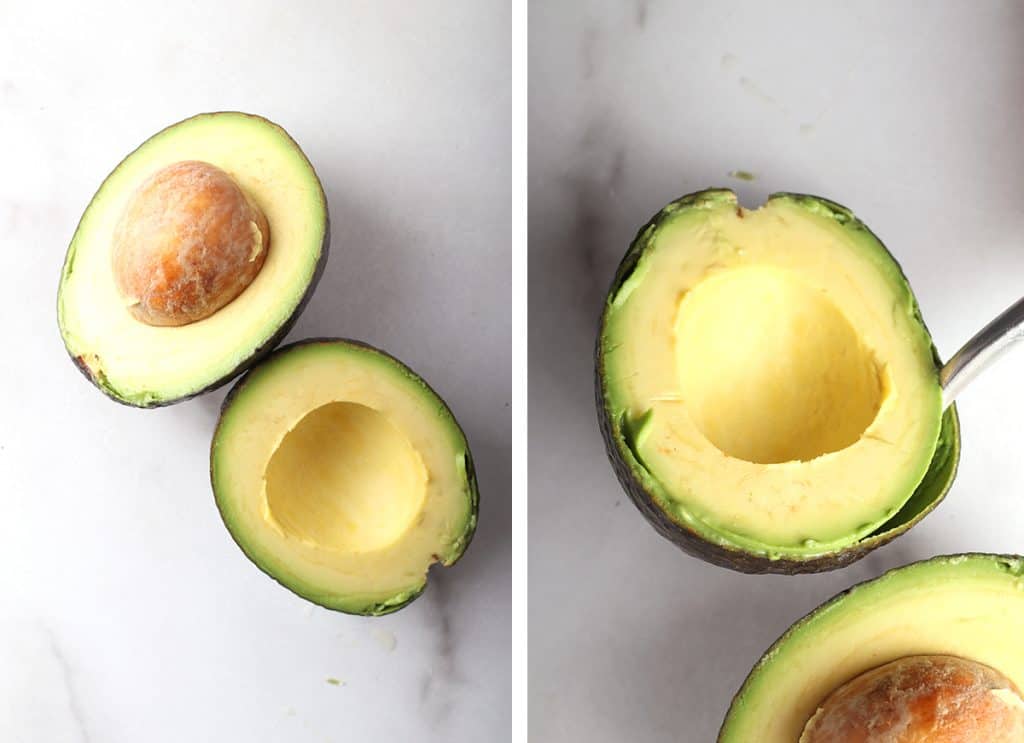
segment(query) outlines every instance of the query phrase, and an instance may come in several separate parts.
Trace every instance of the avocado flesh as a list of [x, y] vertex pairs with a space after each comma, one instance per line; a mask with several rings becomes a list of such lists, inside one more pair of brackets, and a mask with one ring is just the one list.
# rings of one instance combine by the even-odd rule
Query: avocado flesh
[[[817, 198], [780, 193], [758, 211], [741, 210], [732, 191], [712, 190], [681, 198], [662, 211], [640, 234], [624, 259], [607, 300], [598, 347], [598, 404], [610, 457], [628, 492], [661, 532], [707, 559], [751, 572], [776, 569], [790, 573], [792, 565], [768, 567], [766, 561], [807, 563], [808, 569], [817, 556], [832, 556], [884, 531], [891, 520], [914, 521], [898, 514], [924, 482], [932, 503], [915, 498], [916, 518], [941, 498], [955, 470], [955, 410], [943, 419], [936, 357], [907, 281], [879, 241], [843, 207]], [[946, 479], [924, 478], [930, 466]]]
[[[281, 339], [302, 308], [322, 270], [329, 240], [326, 200], [316, 173], [298, 146], [283, 129], [261, 117], [233, 112], [198, 115], [162, 130], [135, 150], [108, 176], [85, 211], [67, 253], [58, 294], [58, 322], [68, 353], [95, 384], [117, 401], [141, 407], [164, 405], [187, 398], [227, 381]], [[162, 167], [184, 160], [201, 160], [225, 170], [265, 214], [270, 228], [270, 247], [264, 265], [252, 283], [235, 299], [206, 319], [179, 327], [156, 327], [136, 320], [116, 287], [111, 266], [112, 235], [125, 205], [140, 183]]]
[[759, 660], [733, 701], [718, 738], [719, 743], [791, 743], [798, 740], [806, 722], [831, 691], [866, 671], [902, 657], [921, 655], [951, 655], [975, 661], [999, 671], [1019, 688], [1024, 684], [1024, 644], [1015, 640], [1024, 619], [1024, 557], [973, 554], [935, 558], [895, 570], [844, 592], [793, 625]]
[[281, 348], [239, 381], [224, 406], [211, 449], [211, 478], [216, 501], [227, 528], [244, 552], [266, 573], [297, 594], [327, 608], [363, 615], [383, 615], [403, 607], [424, 590], [430, 564], [451, 565], [462, 555], [475, 529], [478, 497], [470, 452], [464, 435], [448, 408], [424, 381], [388, 354], [352, 341], [315, 339]]

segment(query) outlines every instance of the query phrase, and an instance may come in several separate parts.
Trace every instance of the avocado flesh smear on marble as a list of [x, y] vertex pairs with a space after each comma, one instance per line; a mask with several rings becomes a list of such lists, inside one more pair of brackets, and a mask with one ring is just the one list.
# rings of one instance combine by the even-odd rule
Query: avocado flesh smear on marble
[[936, 355], [905, 276], [877, 238], [842, 206], [814, 197], [779, 193], [757, 210], [743, 210], [730, 190], [710, 190], [687, 196], [668, 206], [642, 230], [623, 261], [607, 299], [597, 351], [599, 408], [609, 454], [626, 491], [663, 534], [709, 560], [742, 570], [790, 572], [836, 566], [833, 557], [885, 531], [888, 523], [901, 530], [939, 501], [955, 471], [958, 438], [954, 410], [944, 418]]

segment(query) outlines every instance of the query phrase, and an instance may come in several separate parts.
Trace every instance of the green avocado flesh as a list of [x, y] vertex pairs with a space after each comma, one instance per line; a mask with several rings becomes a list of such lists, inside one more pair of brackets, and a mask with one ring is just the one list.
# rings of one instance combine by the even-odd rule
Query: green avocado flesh
[[747, 571], [792, 572], [836, 567], [906, 529], [940, 500], [955, 473], [959, 439], [954, 409], [943, 416], [937, 357], [906, 278], [879, 240], [845, 208], [821, 198], [776, 193], [758, 210], [743, 210], [730, 190], [708, 190], [674, 201], [642, 229], [620, 266], [606, 301], [597, 349], [598, 405], [610, 458], [627, 492], [658, 529], [680, 546], [714, 562]]
[[907, 656], [935, 655], [954, 656], [987, 665], [1009, 679], [1018, 688], [1024, 688], [1024, 644], [1016, 639], [1024, 622], [1024, 557], [973, 554], [939, 557], [900, 568], [844, 592], [793, 625], [759, 660], [734, 698], [719, 735], [719, 743], [796, 743], [807, 721], [832, 691], [868, 670]]
[[464, 553], [476, 527], [478, 496], [471, 456], [465, 436], [448, 408], [421, 378], [386, 353], [350, 340], [314, 340], [283, 347], [253, 369], [234, 388], [225, 403], [211, 448], [211, 480], [217, 504], [227, 529], [248, 557], [261, 569], [293, 592], [326, 608], [362, 615], [384, 615], [404, 607], [424, 590], [430, 564], [452, 565]]
[[[198, 115], [164, 129], [127, 156], [105, 180], [84, 213], [67, 252], [58, 293], [58, 322], [66, 348], [81, 370], [105, 393], [121, 403], [142, 407], [165, 405], [196, 395], [229, 380], [278, 342], [295, 319], [315, 285], [326, 259], [329, 236], [326, 200], [317, 175], [299, 147], [282, 128], [261, 117], [233, 112]], [[205, 319], [177, 327], [152, 326], [136, 319], [116, 287], [110, 260], [114, 230], [131, 196], [152, 174], [173, 163], [190, 160], [211, 163], [226, 172], [266, 216], [271, 234], [266, 260], [254, 281], [235, 299]]]

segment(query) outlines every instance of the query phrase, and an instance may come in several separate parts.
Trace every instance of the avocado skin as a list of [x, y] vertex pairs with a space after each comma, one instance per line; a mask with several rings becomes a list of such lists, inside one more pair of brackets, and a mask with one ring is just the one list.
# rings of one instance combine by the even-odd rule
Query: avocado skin
[[889, 575], [917, 565], [961, 559], [981, 558], [1017, 564], [1024, 560], [1024, 556], [1012, 554], [997, 554], [972, 552], [940, 555], [893, 568], [874, 578], [869, 578], [855, 584], [833, 596], [794, 622], [761, 656], [744, 679], [738, 690], [733, 696], [716, 739], [720, 743], [724, 737], [726, 724], [731, 716], [734, 707], [749, 682], [769, 659], [786, 643], [793, 633], [814, 616], [839, 603], [850, 594], [856, 592], [859, 588], [883, 579]]
[[[956, 405], [951, 405], [944, 413], [937, 447], [929, 468], [911, 497], [900, 511], [871, 535], [843, 549], [802, 558], [788, 557], [777, 558], [710, 541], [684, 523], [677, 522], [661, 509], [631, 468], [632, 455], [625, 444], [622, 431], [608, 407], [604, 387], [605, 374], [602, 338], [610, 302], [606, 301], [601, 315], [595, 350], [595, 393], [598, 421], [608, 458], [623, 490], [656, 531], [686, 553], [715, 565], [750, 574], [774, 573], [790, 575], [823, 572], [846, 567], [909, 530], [941, 502], [955, 479], [960, 453], [960, 429]], [[730, 189], [709, 188], [680, 197], [665, 207], [640, 229], [619, 265], [606, 297], [610, 300], [633, 271], [652, 238], [664, 222], [679, 210], [734, 197]], [[871, 234], [896, 266], [904, 283], [909, 283], [899, 264], [880, 240], [844, 206], [823, 198], [803, 194], [775, 193], [769, 199], [784, 197], [822, 207], [841, 224], [855, 227]], [[942, 364], [933, 344], [932, 349], [937, 373]], [[922, 327], [928, 332], [915, 301], [915, 314]]]
[[[309, 601], [331, 611], [362, 616], [382, 616], [393, 613], [409, 605], [423, 593], [429, 580], [417, 591], [406, 595], [396, 602], [383, 602], [368, 607], [362, 612], [347, 611], [324, 603], [321, 597], [308, 592], [303, 592], [283, 582], [275, 575], [263, 567], [237, 538], [228, 524], [217, 498], [214, 498], [221, 519], [236, 545], [257, 568], [284, 588]], [[448, 568], [460, 560], [475, 535], [479, 508], [479, 496], [477, 479], [468, 441], [463, 430], [444, 399], [417, 374], [417, 379], [439, 400], [466, 441], [465, 468], [472, 500], [470, 516], [460, 549], [453, 559], [443, 565]], [[336, 337], [314, 337], [294, 342], [281, 347], [268, 356], [266, 360], [296, 348], [309, 345], [341, 343], [362, 348], [384, 357], [404, 369], [410, 369], [405, 364], [390, 354], [365, 342], [352, 339]], [[250, 380], [247, 372], [232, 388], [223, 400], [217, 424], [211, 442], [217, 441], [224, 414], [230, 407], [236, 396]], [[211, 446], [210, 480], [213, 486], [213, 451]]]
[[[276, 333], [231, 371], [216, 381], [197, 391], [181, 397], [141, 405], [121, 398], [98, 377], [93, 372], [84, 362], [82, 358], [71, 353], [62, 337], [65, 349], [75, 366], [89, 382], [110, 399], [127, 407], [146, 409], [165, 407], [189, 400], [219, 388], [250, 368], [268, 355], [288, 334], [308, 304], [325, 270], [329, 252], [331, 231], [327, 200], [321, 190], [325, 213], [325, 232], [316, 266], [307, 289], [293, 312]], [[236, 114], [263, 121], [269, 120], [257, 115], [234, 111], [219, 111], [197, 115], [214, 117], [220, 114]], [[136, 148], [118, 163], [97, 189], [98, 194], [107, 180], [140, 148]], [[145, 140], [140, 147], [154, 137], [165, 131], [197, 117], [192, 116], [170, 125]], [[295, 143], [296, 147], [309, 162], [299, 145]], [[83, 212], [83, 219], [88, 210], [88, 206]], [[58, 304], [60, 299], [58, 283]], [[58, 333], [60, 331], [58, 312]]]

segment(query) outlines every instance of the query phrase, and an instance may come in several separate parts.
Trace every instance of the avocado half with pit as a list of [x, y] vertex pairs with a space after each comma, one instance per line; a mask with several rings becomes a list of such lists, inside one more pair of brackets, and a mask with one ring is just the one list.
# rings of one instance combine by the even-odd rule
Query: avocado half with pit
[[691, 194], [668, 205], [641, 230], [620, 264], [605, 302], [596, 351], [597, 407], [608, 454], [623, 488], [657, 530], [684, 550], [713, 563], [746, 572], [811, 572], [842, 567], [907, 530], [938, 504], [954, 479], [959, 453], [959, 430], [955, 407], [943, 412], [938, 358], [904, 273], [879, 240], [847, 209], [823, 198], [776, 193], [759, 210], [742, 209], [732, 191], [715, 189]]
[[477, 521], [478, 491], [470, 452], [465, 436], [447, 405], [419, 376], [389, 354], [352, 340], [313, 339], [280, 348], [239, 381], [225, 401], [211, 448], [211, 479], [216, 502], [224, 522], [237, 544], [258, 567], [296, 594], [327, 608], [360, 615], [385, 615], [406, 606], [424, 590], [430, 565], [450, 566], [461, 557], [473, 535]]
[[283, 338], [310, 297], [327, 261], [329, 235], [326, 199], [315, 170], [294, 140], [279, 126], [259, 116], [235, 112], [200, 114], [164, 129], [127, 156], [105, 180], [86, 209], [68, 249], [58, 290], [58, 321], [64, 344], [79, 369], [101, 390], [117, 402], [140, 407], [155, 407], [181, 401], [227, 382], [273, 348]]
[[758, 661], [733, 700], [718, 737], [719, 743], [801, 743], [856, 742], [1009, 743], [1024, 740], [1024, 704], [1019, 695], [1024, 686], [1024, 642], [1019, 637], [1024, 621], [1024, 557], [970, 554], [938, 557], [900, 568], [843, 592], [794, 624]]

